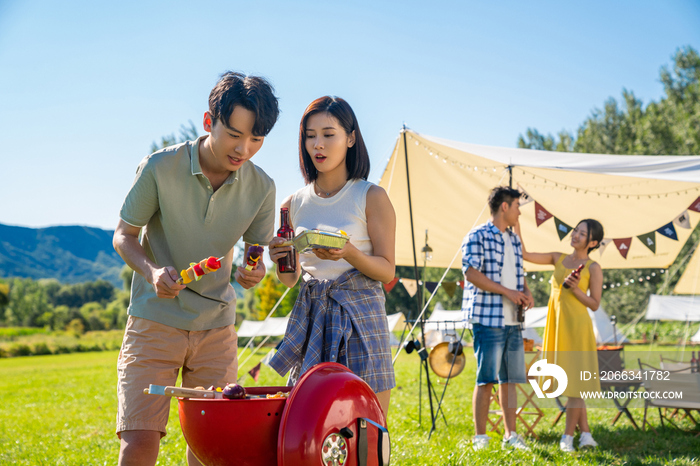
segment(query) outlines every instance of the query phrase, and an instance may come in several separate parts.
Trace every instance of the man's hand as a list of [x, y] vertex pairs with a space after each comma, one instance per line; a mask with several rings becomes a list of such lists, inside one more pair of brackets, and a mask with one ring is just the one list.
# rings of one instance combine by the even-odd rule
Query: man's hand
[[524, 310], [526, 311], [531, 309], [535, 306], [534, 298], [531, 293], [529, 289], [526, 289], [525, 293], [526, 301], [524, 304]]
[[516, 290], [508, 289], [504, 295], [507, 298], [517, 305], [515, 306], [521, 305], [525, 306], [529, 301], [527, 295], [524, 293]]
[[161, 298], [172, 299], [178, 296], [180, 291], [186, 288], [186, 285], [178, 284], [176, 282], [179, 277], [179, 275], [175, 268], [169, 266], [167, 267], [153, 269], [149, 282], [151, 283], [158, 297]]
[[261, 259], [251, 271], [247, 270], [243, 267], [237, 267], [235, 274], [236, 281], [245, 289], [249, 289], [258, 284], [266, 274], [266, 267]]

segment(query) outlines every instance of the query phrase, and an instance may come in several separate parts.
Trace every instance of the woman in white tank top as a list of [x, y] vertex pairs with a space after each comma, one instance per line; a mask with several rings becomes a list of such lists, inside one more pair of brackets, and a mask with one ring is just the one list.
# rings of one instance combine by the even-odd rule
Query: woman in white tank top
[[[385, 416], [388, 410], [390, 391], [395, 385], [383, 291], [380, 282], [389, 283], [395, 276], [395, 212], [384, 189], [366, 181], [370, 167], [369, 157], [354, 112], [344, 99], [325, 96], [316, 100], [307, 107], [300, 125], [300, 166], [307, 185], [284, 200], [281, 206], [289, 208], [291, 222], [296, 234], [308, 229], [346, 232], [350, 239], [342, 249], [314, 249], [312, 253], [297, 254], [297, 270], [293, 273], [277, 273], [278, 279], [288, 287], [294, 287], [301, 275], [303, 281], [299, 296], [291, 314], [284, 340], [271, 364], [281, 374], [289, 372], [292, 384], [306, 369], [319, 362], [332, 361], [343, 363], [367, 382], [377, 394]], [[270, 258], [275, 263], [291, 251], [291, 247], [277, 247], [284, 239], [275, 237], [270, 244]]]

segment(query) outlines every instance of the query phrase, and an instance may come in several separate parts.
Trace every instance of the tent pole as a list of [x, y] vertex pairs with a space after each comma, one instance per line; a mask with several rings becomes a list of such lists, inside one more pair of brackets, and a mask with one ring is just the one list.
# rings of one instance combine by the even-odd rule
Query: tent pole
[[508, 165], [507, 168], [509, 175], [509, 188], [513, 189], [513, 183], [512, 170], [513, 166], [512, 165]]
[[[414, 225], [412, 211], [412, 205], [409, 170], [409, 165], [407, 147], [407, 140], [406, 135], [407, 129], [404, 123], [403, 128], [403, 134], [404, 152], [406, 168], [407, 188], [409, 208], [409, 215], [411, 227], [412, 244], [414, 264], [414, 274], [417, 285], [420, 283], [417, 265], [417, 260], [415, 240]], [[431, 385], [427, 360], [421, 359], [421, 364], [425, 370], [429, 404], [430, 405], [432, 429], [435, 430], [435, 423], [436, 415], [433, 408], [433, 392], [431, 389]], [[422, 317], [421, 311], [423, 299], [422, 291], [420, 286], [418, 286], [417, 293], [417, 311], [416, 318]], [[421, 318], [421, 333], [422, 347], [425, 348], [424, 318]], [[421, 403], [419, 394], [419, 404]]]
[[[417, 266], [417, 261], [415, 240], [413, 216], [412, 213], [412, 202], [410, 185], [409, 166], [407, 149], [406, 128], [404, 123], [402, 134], [403, 132], [404, 151], [406, 168], [407, 188], [409, 208], [409, 216], [410, 220], [412, 241], [414, 265], [414, 274], [417, 285], [420, 283], [419, 274]], [[420, 314], [422, 305], [422, 291], [420, 286], [417, 286], [417, 301], [416, 299], [417, 311], [416, 317]]]

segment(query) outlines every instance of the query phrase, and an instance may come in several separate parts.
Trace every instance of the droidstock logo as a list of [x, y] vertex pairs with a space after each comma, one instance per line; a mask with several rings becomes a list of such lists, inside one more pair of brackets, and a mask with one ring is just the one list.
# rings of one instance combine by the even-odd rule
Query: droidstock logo
[[557, 380], [558, 385], [557, 390], [551, 393], [543, 393], [551, 387], [552, 383], [552, 379], [550, 378], [546, 379], [541, 389], [536, 379], [530, 379], [529, 382], [538, 398], [555, 398], [560, 396], [564, 391], [568, 383], [568, 378], [564, 370], [559, 366], [555, 364], [548, 364], [546, 359], [542, 359], [531, 366], [528, 372], [528, 376], [533, 377], [552, 377]]

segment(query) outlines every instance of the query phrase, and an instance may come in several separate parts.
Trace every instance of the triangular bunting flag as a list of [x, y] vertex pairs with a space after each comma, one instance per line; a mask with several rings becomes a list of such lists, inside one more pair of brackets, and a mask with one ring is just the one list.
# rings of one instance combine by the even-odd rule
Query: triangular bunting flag
[[557, 233], [559, 237], [560, 241], [572, 230], [572, 227], [571, 227], [560, 220], [556, 217], [554, 217]]
[[655, 233], [653, 230], [652, 232], [642, 235], [636, 237], [649, 249], [655, 254], [656, 252], [656, 246]]
[[685, 229], [690, 229], [691, 227], [688, 211], [686, 210], [674, 219], [673, 222], [676, 225]]
[[668, 224], [658, 229], [657, 232], [673, 240], [679, 241], [678, 240], [678, 239], [676, 231], [674, 225], [673, 227], [673, 222], [669, 222]]
[[254, 380], [256, 383], [258, 380], [261, 367], [261, 363], [259, 362], [258, 364], [251, 369], [248, 373]]
[[552, 214], [542, 207], [539, 203], [535, 201], [535, 209], [536, 223], [538, 227], [547, 220], [552, 217]]
[[384, 288], [387, 293], [391, 292], [391, 291], [394, 287], [399, 281], [399, 278], [397, 277], [396, 276], [393, 280], [386, 284], [383, 284]]
[[268, 353], [260, 362], [268, 367], [271, 360], [276, 353], [276, 349], [271, 349]]
[[459, 281], [458, 280], [457, 285], [463, 290], [466, 285], [465, 281]]
[[613, 241], [616, 246], [622, 257], [626, 259], [630, 246], [632, 238], [631, 237], [629, 238], [613, 239]]
[[695, 212], [700, 212], [700, 197], [699, 197], [687, 208]]
[[600, 246], [598, 249], [601, 256], [606, 248], [612, 241], [613, 240], [609, 238], [605, 238], [601, 241]]
[[417, 289], [418, 285], [415, 279], [411, 279], [401, 278], [400, 281], [403, 285], [408, 293], [410, 297], [412, 297], [417, 293]]
[[458, 283], [454, 282], [443, 282], [442, 284], [442, 288], [443, 288], [450, 298], [452, 298], [456, 290], [457, 286]]
[[438, 285], [438, 282], [426, 282], [426, 287], [428, 291], [432, 294], [434, 292]]
[[518, 189], [521, 193], [521, 195], [519, 199], [519, 206], [523, 206], [530, 203], [534, 201], [534, 199], [519, 185], [518, 184]]

